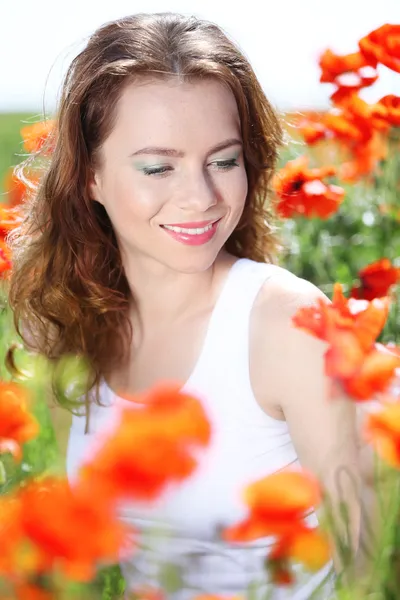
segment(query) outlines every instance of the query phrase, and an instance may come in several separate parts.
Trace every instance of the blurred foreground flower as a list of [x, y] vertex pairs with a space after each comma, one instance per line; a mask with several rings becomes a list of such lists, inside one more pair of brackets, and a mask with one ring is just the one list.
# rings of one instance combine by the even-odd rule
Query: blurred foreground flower
[[245, 501], [250, 511], [249, 516], [243, 521], [236, 525], [227, 528], [223, 533], [224, 539], [231, 542], [246, 542], [268, 536], [276, 536], [276, 541], [272, 547], [266, 563], [274, 582], [279, 584], [292, 583], [292, 577], [289, 567], [289, 559], [301, 562], [311, 570], [319, 570], [330, 558], [330, 547], [327, 539], [318, 529], [308, 527], [304, 519], [321, 501], [321, 491], [318, 482], [312, 475], [305, 472], [291, 471], [287, 470], [270, 475], [248, 486], [245, 492]]
[[11, 252], [6, 240], [8, 234], [22, 223], [22, 215], [19, 205], [14, 206], [0, 205], [0, 277], [5, 278], [8, 276], [12, 267]]
[[376, 451], [387, 463], [396, 468], [400, 468], [400, 402], [391, 397], [385, 397], [382, 401], [382, 407], [379, 411], [368, 414], [364, 430], [367, 441], [372, 444]]
[[36, 153], [41, 150], [47, 145], [46, 152], [49, 153], [53, 150], [54, 140], [51, 140], [51, 136], [54, 135], [54, 130], [55, 120], [47, 120], [28, 125], [21, 128], [20, 132], [23, 139], [23, 145], [25, 150], [30, 153]]
[[0, 563], [0, 571], [14, 581], [25, 582], [27, 576], [59, 572], [68, 578], [81, 581], [89, 581], [93, 576], [98, 563], [105, 560], [116, 561], [127, 534], [127, 528], [118, 521], [106, 499], [95, 497], [87, 490], [78, 486], [71, 488], [66, 480], [53, 477], [32, 480], [19, 488], [12, 496], [5, 499], [11, 521], [4, 522], [1, 514], [0, 527], [0, 545], [2, 552]]
[[86, 483], [92, 491], [100, 487], [99, 494], [103, 497], [128, 497], [133, 499], [146, 500], [154, 499], [170, 482], [179, 482], [192, 474], [197, 466], [197, 461], [194, 455], [196, 448], [208, 446], [211, 432], [209, 423], [199, 400], [181, 391], [178, 385], [168, 384], [160, 384], [143, 395], [127, 398], [132, 403], [132, 407], [124, 408], [121, 412], [117, 430], [101, 441], [101, 447], [91, 463], [82, 467], [80, 473], [81, 483]]
[[13, 207], [5, 205], [0, 205], [0, 238], [3, 242], [8, 233], [21, 224], [22, 220], [22, 216], [21, 211], [17, 205], [17, 207]]
[[332, 304], [320, 298], [315, 306], [300, 308], [293, 318], [293, 325], [328, 343], [329, 347], [325, 354], [325, 364], [326, 374], [355, 400], [367, 400], [372, 398], [375, 393], [384, 391], [393, 379], [396, 368], [400, 366], [400, 357], [375, 342], [383, 328], [387, 318], [389, 306], [388, 298], [375, 299], [370, 302], [353, 298], [347, 299], [343, 294], [341, 284], [335, 284]]
[[331, 165], [317, 169], [308, 169], [308, 158], [304, 155], [296, 159], [288, 162], [275, 176], [273, 180], [273, 187], [279, 200], [277, 210], [282, 217], [290, 218], [296, 215], [303, 215], [307, 217], [317, 216], [321, 218], [326, 218], [336, 212], [344, 197], [344, 190], [336, 185], [322, 183], [322, 178], [334, 175], [337, 169]]
[[17, 585], [15, 589], [15, 596], [12, 600], [57, 600], [59, 594], [56, 595], [52, 592], [44, 589], [33, 584], [25, 583], [26, 584]]
[[7, 194], [6, 199], [7, 204], [9, 207], [13, 207], [17, 206], [26, 200], [26, 199], [39, 182], [39, 175], [30, 173], [28, 182], [23, 180], [16, 174], [14, 167], [11, 167], [6, 174], [4, 182], [4, 188]]
[[394, 266], [388, 258], [383, 258], [364, 267], [359, 273], [360, 285], [352, 287], [351, 294], [353, 298], [370, 300], [381, 297], [387, 296], [391, 287], [400, 281], [400, 268]]
[[379, 100], [379, 104], [386, 109], [385, 119], [386, 119], [388, 123], [394, 127], [400, 127], [400, 97], [390, 94], [383, 97]]
[[29, 397], [28, 391], [17, 383], [9, 383], [0, 381], [0, 453], [9, 452], [19, 461], [22, 456], [22, 445], [37, 436], [39, 432], [39, 425], [37, 421], [30, 413], [28, 409]]
[[360, 50], [367, 59], [375, 66], [379, 63], [399, 73], [400, 73], [400, 25], [385, 24], [371, 32], [366, 36], [359, 40], [359, 44]]

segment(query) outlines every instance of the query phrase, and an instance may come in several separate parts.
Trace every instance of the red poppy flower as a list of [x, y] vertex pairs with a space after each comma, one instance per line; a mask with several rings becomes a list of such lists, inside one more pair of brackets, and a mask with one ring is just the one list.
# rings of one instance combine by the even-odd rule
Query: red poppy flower
[[274, 473], [246, 487], [244, 499], [250, 511], [248, 518], [240, 523], [225, 529], [223, 536], [227, 541], [249, 541], [259, 538], [273, 535], [277, 536], [290, 534], [297, 527], [302, 527], [304, 518], [309, 510], [321, 503], [321, 492], [319, 484], [313, 476], [305, 472], [287, 470]]
[[41, 150], [47, 145], [47, 153], [49, 153], [53, 150], [54, 144], [54, 138], [52, 141], [52, 136], [54, 136], [54, 130], [55, 120], [47, 120], [22, 127], [20, 131], [21, 136], [23, 139], [23, 145], [26, 151], [30, 153], [36, 153]]
[[128, 531], [117, 518], [105, 498], [94, 496], [88, 489], [75, 486], [71, 488], [66, 480], [52, 477], [47, 477], [30, 482], [19, 491], [21, 506], [21, 526], [25, 536], [35, 547], [39, 556], [39, 571], [44, 572], [51, 572], [55, 569], [60, 569], [66, 577], [86, 582], [92, 578], [99, 561], [117, 561], [121, 550], [126, 542]]
[[3, 204], [0, 208], [0, 236], [4, 237], [13, 229], [21, 224], [23, 219], [21, 214], [21, 210], [18, 206], [12, 207]]
[[143, 395], [129, 398], [132, 402], [132, 408], [124, 409], [117, 430], [102, 441], [100, 449], [92, 462], [81, 469], [81, 478], [92, 490], [99, 486], [103, 496], [113, 498], [126, 497], [149, 500], [158, 496], [169, 483], [181, 481], [191, 475], [197, 466], [197, 460], [194, 455], [195, 447], [206, 447], [210, 439], [210, 425], [200, 402], [195, 398], [182, 392], [179, 385], [171, 384], [161, 384]]
[[351, 291], [351, 296], [355, 298], [370, 300], [381, 297], [387, 296], [391, 287], [400, 281], [400, 268], [394, 266], [388, 258], [383, 258], [366, 266], [359, 272], [360, 286], [353, 287]]
[[379, 455], [387, 462], [396, 468], [400, 468], [400, 403], [394, 399], [387, 397], [382, 401], [382, 407], [379, 411], [368, 414], [365, 424], [364, 429], [366, 440], [371, 443]]
[[39, 587], [29, 583], [23, 583], [15, 586], [15, 596], [16, 600], [56, 600], [58, 594], [56, 594], [41, 587]]
[[11, 261], [4, 250], [0, 247], [0, 278], [4, 277], [4, 275], [10, 271], [12, 265]]
[[308, 145], [312, 145], [326, 138], [328, 131], [327, 127], [321, 122], [307, 118], [303, 118], [297, 123], [296, 128], [300, 133], [305, 141]]
[[400, 127], [400, 97], [391, 94], [383, 97], [379, 100], [378, 104], [386, 109], [385, 119], [388, 123], [394, 127]]
[[248, 486], [245, 492], [245, 501], [249, 508], [249, 516], [239, 524], [227, 528], [223, 533], [224, 539], [231, 542], [247, 542], [259, 538], [269, 536], [275, 536], [276, 540], [267, 558], [267, 567], [274, 582], [282, 585], [293, 582], [288, 560], [294, 560], [301, 562], [311, 570], [318, 570], [330, 559], [330, 548], [326, 537], [316, 529], [310, 528], [305, 524], [304, 517], [321, 502], [321, 492], [319, 484], [313, 476], [305, 472], [285, 470], [271, 475]]
[[317, 169], [308, 169], [308, 158], [304, 155], [296, 159], [288, 162], [274, 177], [273, 186], [279, 200], [277, 210], [282, 217], [290, 218], [296, 215], [303, 215], [307, 217], [316, 216], [323, 218], [327, 218], [336, 211], [343, 200], [345, 190], [335, 185], [322, 183], [321, 179], [335, 174], [337, 170], [332, 166], [328, 166]]
[[323, 82], [336, 83], [336, 78], [345, 73], [352, 73], [357, 72], [364, 67], [372, 65], [362, 53], [358, 52], [345, 55], [338, 55], [328, 48], [321, 56], [319, 61], [319, 65], [321, 69], [321, 74], [320, 81]]
[[359, 48], [362, 53], [371, 64], [375, 65], [380, 63], [393, 70], [400, 73], [400, 25], [385, 24], [370, 33], [359, 41]]
[[362, 53], [358, 52], [340, 56], [328, 49], [322, 55], [320, 59], [321, 74], [320, 81], [336, 84], [337, 88], [331, 98], [334, 101], [352, 91], [357, 91], [363, 88], [371, 86], [378, 78], [378, 74], [376, 70]]
[[39, 425], [36, 419], [32, 416], [28, 410], [29, 395], [27, 391], [21, 386], [15, 383], [7, 382], [0, 382], [0, 452], [10, 452], [19, 461], [22, 456], [22, 448], [23, 444], [35, 438], [39, 432]]
[[13, 207], [17, 206], [26, 200], [26, 199], [32, 191], [39, 183], [39, 179], [38, 175], [30, 174], [28, 182], [23, 180], [18, 177], [13, 167], [11, 167], [6, 174], [4, 184], [4, 188], [7, 194], [6, 199], [8, 206]]
[[375, 342], [382, 330], [387, 318], [389, 305], [388, 298], [375, 299], [370, 302], [365, 300], [347, 299], [343, 294], [340, 284], [335, 284], [332, 304], [320, 299], [315, 306], [300, 308], [293, 318], [293, 325], [330, 344], [325, 355], [325, 370], [328, 375], [356, 400], [361, 401], [368, 400], [376, 393], [384, 391], [393, 379], [396, 370], [400, 365], [400, 358]]
[[380, 162], [386, 158], [388, 150], [387, 139], [378, 131], [374, 131], [371, 138], [363, 144], [357, 144], [351, 149], [352, 155], [351, 159], [343, 163], [339, 168], [339, 178], [346, 182], [356, 182], [361, 178], [369, 175], [376, 170]]

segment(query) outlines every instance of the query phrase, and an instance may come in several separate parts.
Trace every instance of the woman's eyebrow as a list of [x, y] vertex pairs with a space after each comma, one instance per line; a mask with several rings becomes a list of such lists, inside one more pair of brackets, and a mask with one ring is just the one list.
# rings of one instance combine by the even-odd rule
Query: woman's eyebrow
[[[174, 149], [154, 146], [143, 148], [131, 154], [130, 156], [134, 156], [146, 154], [153, 154], [165, 156], [177, 157], [181, 158], [185, 156], [184, 152]], [[242, 141], [238, 139], [234, 138], [230, 138], [218, 144], [212, 148], [208, 151], [207, 155], [223, 150], [234, 145], [242, 145]]]

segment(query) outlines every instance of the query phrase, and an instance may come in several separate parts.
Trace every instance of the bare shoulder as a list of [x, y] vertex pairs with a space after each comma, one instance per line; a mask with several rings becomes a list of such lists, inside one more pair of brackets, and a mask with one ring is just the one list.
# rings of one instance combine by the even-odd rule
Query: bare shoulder
[[271, 275], [265, 282], [259, 293], [254, 309], [257, 318], [262, 320], [268, 318], [273, 310], [275, 317], [281, 317], [284, 322], [287, 317], [292, 317], [299, 307], [315, 304], [319, 298], [328, 300], [324, 293], [316, 286], [312, 283], [295, 275], [289, 271], [282, 267], [274, 266]]
[[265, 282], [259, 293], [252, 311], [252, 331], [256, 337], [258, 350], [268, 353], [268, 349], [273, 345], [275, 350], [285, 348], [285, 359], [289, 360], [290, 352], [296, 350], [298, 345], [323, 352], [325, 344], [296, 328], [293, 324], [292, 318], [301, 307], [317, 305], [318, 300], [330, 301], [323, 292], [311, 282], [298, 277], [285, 269], [280, 267], [274, 267], [272, 274]]
[[324, 367], [323, 363], [326, 344], [297, 329], [293, 324], [292, 319], [300, 307], [316, 305], [318, 299], [328, 300], [324, 293], [313, 284], [280, 267], [274, 267], [271, 277], [267, 279], [259, 293], [252, 312], [250, 328], [251, 352], [250, 359], [252, 384], [257, 400], [268, 412], [278, 416], [283, 411], [285, 404], [293, 398], [293, 390], [307, 374], [313, 377], [314, 385], [325, 385], [323, 378]]

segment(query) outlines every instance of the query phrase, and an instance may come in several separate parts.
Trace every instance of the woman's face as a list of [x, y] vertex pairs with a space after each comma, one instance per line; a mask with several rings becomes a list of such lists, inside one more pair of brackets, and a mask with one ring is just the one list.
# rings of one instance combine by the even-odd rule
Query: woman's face
[[144, 80], [130, 85], [123, 93], [118, 104], [114, 129], [101, 148], [101, 165], [94, 175], [90, 188], [93, 199], [103, 204], [113, 225], [125, 265], [129, 267], [140, 261], [155, 262], [181, 272], [196, 272], [209, 268], [238, 223], [244, 207], [248, 187], [241, 142], [240, 119], [235, 99], [231, 91], [215, 80], [209, 80], [188, 84], [175, 81]]

